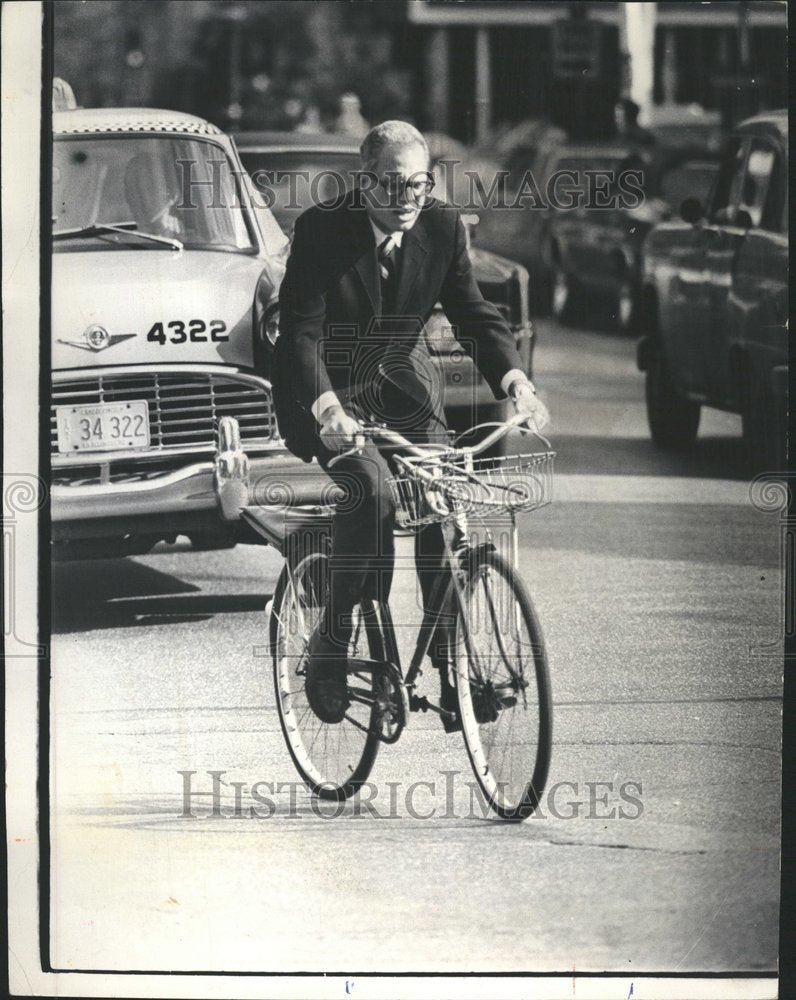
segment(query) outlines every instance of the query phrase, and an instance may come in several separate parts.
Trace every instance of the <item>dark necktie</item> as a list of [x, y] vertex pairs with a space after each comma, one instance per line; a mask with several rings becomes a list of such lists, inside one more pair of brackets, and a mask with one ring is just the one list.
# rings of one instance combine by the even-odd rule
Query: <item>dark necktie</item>
[[397, 246], [389, 235], [378, 247], [378, 257], [381, 286], [382, 314], [388, 314], [394, 311], [397, 279], [396, 269]]

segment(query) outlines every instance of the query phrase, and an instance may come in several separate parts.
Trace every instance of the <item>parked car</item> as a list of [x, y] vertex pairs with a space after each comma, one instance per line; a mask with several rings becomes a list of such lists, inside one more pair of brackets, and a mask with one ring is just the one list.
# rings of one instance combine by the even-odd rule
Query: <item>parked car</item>
[[[286, 231], [291, 233], [297, 216], [312, 204], [333, 198], [354, 185], [360, 167], [359, 146], [351, 137], [300, 133], [237, 133], [234, 138], [242, 160], [255, 188], [261, 191], [268, 201], [275, 217]], [[431, 355], [439, 360], [445, 380], [446, 414], [450, 428], [460, 431], [470, 428], [475, 422], [503, 419], [510, 411], [510, 403], [495, 401], [491, 391], [462, 350], [439, 306], [426, 325], [426, 338]], [[484, 296], [495, 304], [511, 325], [527, 371], [531, 375], [534, 337], [528, 313], [528, 273], [521, 265], [471, 244], [470, 253], [476, 279]], [[436, 142], [431, 150], [440, 156], [442, 148]]]
[[510, 179], [518, 182], [526, 171], [535, 169], [540, 155], [552, 145], [567, 143], [567, 133], [562, 129], [542, 119], [526, 119], [509, 128], [497, 131], [490, 146], [491, 151], [499, 160], [502, 166], [509, 171]]
[[696, 161], [678, 166], [662, 176], [658, 191], [645, 190], [645, 200], [637, 206], [624, 207], [620, 201], [607, 208], [587, 207], [555, 214], [550, 229], [550, 257], [553, 271], [552, 312], [559, 319], [572, 319], [579, 315], [586, 300], [591, 304], [604, 302], [609, 308], [612, 325], [620, 332], [627, 333], [634, 331], [637, 322], [641, 288], [643, 242], [651, 229], [677, 211], [686, 191], [706, 202], [718, 165], [707, 161]]
[[249, 483], [273, 476], [297, 461], [285, 451], [277, 430], [268, 378], [268, 334], [286, 258], [287, 240], [268, 210], [256, 207], [241, 180], [243, 170], [231, 140], [206, 120], [177, 112], [139, 109], [74, 109], [53, 114], [52, 388], [51, 393], [52, 537], [63, 553], [109, 555], [147, 551], [156, 541], [187, 533], [200, 548], [235, 543], [237, 509], [248, 500]]
[[638, 349], [638, 367], [646, 373], [647, 409], [652, 440], [663, 448], [686, 448], [695, 440], [703, 404], [742, 414], [746, 451], [752, 465], [780, 469], [785, 458], [788, 337], [788, 130], [786, 111], [761, 114], [741, 124], [733, 133], [722, 156], [717, 178], [707, 206], [692, 197], [683, 202], [680, 220], [661, 223], [649, 235], [645, 244], [642, 299], [642, 335]]
[[588, 196], [587, 189], [591, 182], [586, 171], [615, 171], [633, 152], [632, 146], [615, 143], [562, 141], [558, 130], [551, 130], [536, 149], [532, 166], [521, 172], [513, 171], [506, 200], [510, 206], [491, 215], [479, 229], [479, 241], [491, 250], [509, 254], [528, 269], [530, 276], [530, 292], [535, 310], [546, 312], [554, 308], [560, 317], [568, 314], [574, 290], [566, 283], [567, 273], [557, 266], [557, 247], [552, 237], [553, 226], [561, 219], [567, 219], [578, 211], [577, 203]]

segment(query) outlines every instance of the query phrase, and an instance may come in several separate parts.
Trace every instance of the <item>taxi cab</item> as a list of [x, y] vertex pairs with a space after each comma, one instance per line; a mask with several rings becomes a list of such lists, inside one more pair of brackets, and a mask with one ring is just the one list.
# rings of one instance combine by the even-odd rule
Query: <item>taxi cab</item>
[[276, 333], [276, 298], [289, 243], [269, 211], [253, 199], [233, 142], [214, 125], [185, 113], [138, 109], [73, 109], [53, 114], [51, 475], [52, 538], [62, 552], [105, 556], [147, 551], [159, 540], [187, 533], [198, 547], [234, 544], [238, 511], [249, 502], [253, 484], [272, 480], [296, 463], [279, 438], [268, 375], [269, 351]]
[[706, 204], [693, 197], [682, 202], [680, 219], [660, 224], [652, 230], [644, 245], [642, 317], [643, 335], [638, 344], [638, 366], [646, 375], [647, 414], [652, 440], [662, 448], [680, 449], [690, 446], [696, 438], [702, 405], [719, 408], [742, 415], [745, 449], [749, 467], [776, 471], [784, 467], [786, 446], [788, 359], [788, 113], [783, 110], [758, 115], [737, 126], [725, 148], [712, 192]]

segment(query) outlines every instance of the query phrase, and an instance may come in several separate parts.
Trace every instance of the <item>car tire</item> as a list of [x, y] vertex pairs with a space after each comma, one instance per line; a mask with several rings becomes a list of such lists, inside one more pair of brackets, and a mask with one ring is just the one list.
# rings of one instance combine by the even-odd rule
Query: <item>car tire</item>
[[560, 264], [556, 263], [553, 267], [551, 279], [550, 294], [550, 309], [552, 317], [560, 322], [565, 323], [571, 322], [577, 319], [580, 294], [580, 290], [575, 278], [566, 271]]
[[653, 442], [657, 447], [668, 450], [685, 450], [692, 446], [696, 438], [701, 414], [701, 406], [689, 400], [677, 391], [673, 383], [667, 362], [661, 351], [657, 349], [651, 359], [646, 377], [646, 403], [648, 422]]
[[763, 472], [777, 472], [785, 468], [786, 454], [786, 435], [780, 425], [782, 421], [778, 420], [771, 395], [767, 390], [764, 380], [760, 375], [750, 372], [743, 389], [741, 413], [744, 454], [747, 471], [752, 475]]
[[197, 551], [229, 550], [234, 548], [237, 543], [237, 539], [222, 529], [217, 531], [209, 530], [191, 533], [189, 537], [192, 549]]

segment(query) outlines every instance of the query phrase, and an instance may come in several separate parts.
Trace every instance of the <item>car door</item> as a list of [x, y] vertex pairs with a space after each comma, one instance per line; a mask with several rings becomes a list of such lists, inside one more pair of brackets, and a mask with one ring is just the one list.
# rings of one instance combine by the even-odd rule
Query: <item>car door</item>
[[738, 373], [741, 391], [751, 391], [751, 397], [767, 411], [764, 415], [772, 434], [781, 433], [785, 422], [787, 401], [788, 317], [788, 229], [787, 196], [788, 171], [785, 147], [771, 138], [762, 136], [752, 139], [739, 211], [739, 222], [744, 211], [750, 224], [737, 250], [724, 319], [728, 336], [737, 347], [744, 364]]
[[715, 387], [719, 381], [716, 371], [717, 363], [726, 372], [726, 361], [716, 361], [718, 323], [714, 321], [718, 301], [723, 299], [725, 312], [732, 257], [739, 236], [743, 236], [744, 230], [734, 225], [748, 151], [748, 143], [743, 136], [734, 136], [726, 148], [707, 211], [707, 218], [693, 227], [689, 238], [684, 238], [673, 253], [674, 276], [670, 287], [670, 339], [672, 343], [670, 362], [677, 383], [693, 396], [708, 402], [715, 402]]
[[711, 331], [705, 345], [706, 351], [705, 363], [708, 374], [708, 389], [711, 399], [723, 406], [737, 407], [737, 379], [732, 356], [733, 344], [737, 343], [740, 331], [737, 323], [745, 324], [738, 315], [734, 287], [738, 277], [738, 264], [741, 256], [750, 263], [748, 246], [756, 247], [760, 241], [753, 235], [759, 231], [767, 206], [777, 160], [777, 149], [764, 137], [749, 136], [745, 141], [746, 150], [742, 169], [733, 181], [726, 213], [717, 210], [717, 221], [705, 229], [709, 236], [706, 251], [706, 259], [711, 305]]

